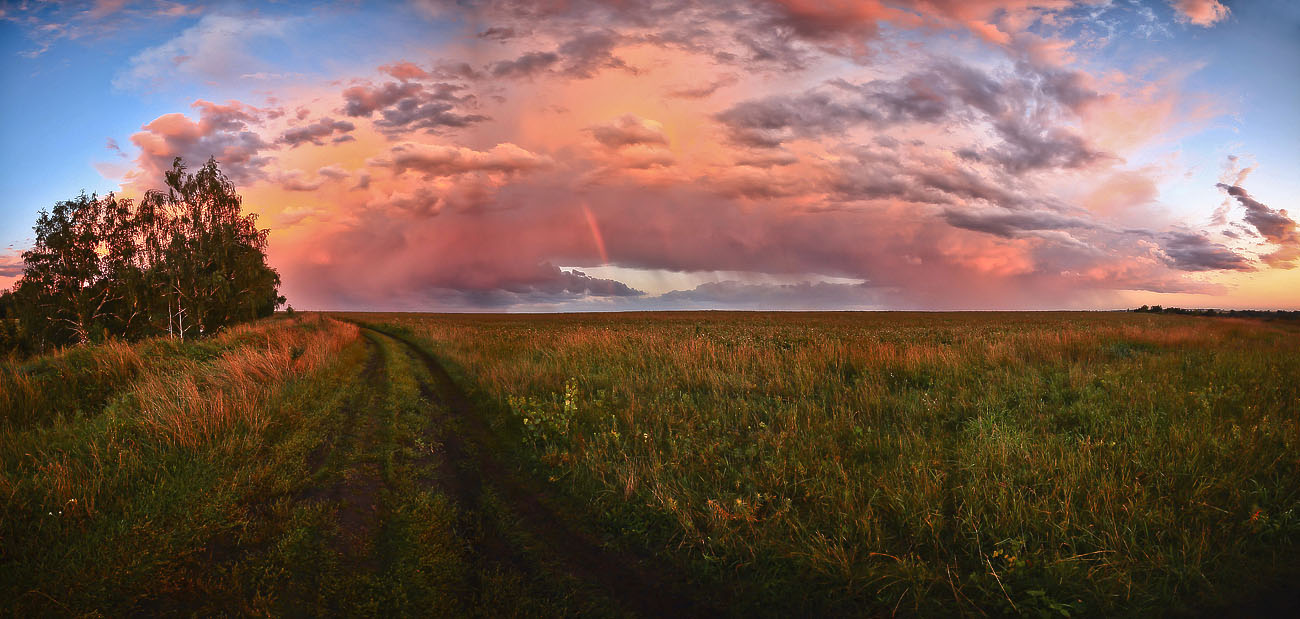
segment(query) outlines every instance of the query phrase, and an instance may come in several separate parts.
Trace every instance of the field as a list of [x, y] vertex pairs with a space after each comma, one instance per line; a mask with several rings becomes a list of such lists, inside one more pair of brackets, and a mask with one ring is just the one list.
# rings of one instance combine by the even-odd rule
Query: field
[[13, 615], [138, 613], [516, 615], [966, 615], [1109, 616], [1266, 614], [1296, 601], [1287, 595], [1300, 570], [1300, 327], [1288, 322], [1124, 313], [640, 313], [565, 315], [352, 314], [280, 316], [194, 343], [163, 340], [75, 349], [22, 364], [0, 364], [0, 595]]

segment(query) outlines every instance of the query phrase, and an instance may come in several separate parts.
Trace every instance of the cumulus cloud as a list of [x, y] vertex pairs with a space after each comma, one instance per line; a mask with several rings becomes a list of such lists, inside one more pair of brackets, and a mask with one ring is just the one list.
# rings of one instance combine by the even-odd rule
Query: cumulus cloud
[[546, 157], [535, 154], [510, 143], [499, 144], [486, 151], [479, 151], [465, 147], [436, 145], [416, 143], [402, 143], [391, 148], [386, 158], [373, 161], [375, 165], [390, 167], [396, 175], [408, 171], [418, 172], [427, 177], [456, 175], [472, 172], [488, 172], [507, 173], [526, 172], [550, 165], [550, 160]]
[[467, 127], [488, 120], [487, 116], [462, 110], [475, 104], [475, 98], [469, 94], [462, 94], [463, 86], [451, 83], [436, 83], [428, 85], [416, 82], [388, 82], [380, 86], [364, 85], [353, 86], [343, 90], [344, 104], [343, 112], [348, 116], [369, 118], [378, 111], [379, 117], [373, 122], [382, 130], [393, 132], [415, 129], [421, 129], [433, 132]]
[[397, 79], [405, 81], [412, 80], [425, 79], [431, 77], [431, 74], [415, 64], [407, 61], [400, 61], [393, 63], [380, 66], [379, 70]]
[[1226, 18], [1231, 11], [1218, 0], [1169, 0], [1169, 4], [1174, 8], [1180, 20], [1204, 27], [1208, 27]]
[[332, 142], [339, 142], [339, 138], [355, 129], [355, 125], [347, 121], [336, 121], [330, 118], [326, 117], [304, 126], [290, 128], [283, 132], [277, 141], [288, 145], [292, 148], [307, 143], [318, 145], [323, 145], [325, 139], [333, 137]]
[[311, 192], [321, 188], [326, 180], [323, 178], [319, 178], [312, 180], [308, 180], [303, 172], [299, 170], [292, 170], [290, 171], [284, 171], [274, 174], [272, 180], [277, 183], [280, 187], [288, 191], [301, 192]]
[[236, 101], [231, 101], [224, 105], [198, 100], [191, 106], [199, 111], [199, 119], [195, 121], [182, 114], [176, 113], [165, 114], [143, 126], [142, 130], [132, 135], [131, 140], [140, 151], [136, 161], [139, 173], [147, 181], [146, 186], [153, 187], [162, 177], [162, 171], [170, 169], [174, 157], [182, 157], [188, 165], [197, 166], [213, 157], [220, 163], [223, 171], [238, 184], [250, 183], [262, 177], [264, 168], [272, 159], [263, 152], [274, 148], [254, 129], [261, 122], [262, 110]]
[[616, 149], [627, 146], [641, 144], [648, 144], [667, 145], [668, 141], [663, 132], [663, 128], [660, 123], [642, 118], [632, 114], [628, 114], [608, 123], [592, 126], [590, 130], [595, 140], [607, 148]]

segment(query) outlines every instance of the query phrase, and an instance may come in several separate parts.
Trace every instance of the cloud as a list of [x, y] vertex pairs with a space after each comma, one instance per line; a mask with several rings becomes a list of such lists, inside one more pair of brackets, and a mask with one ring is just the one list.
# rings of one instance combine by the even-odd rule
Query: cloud
[[858, 85], [840, 79], [797, 95], [777, 95], [738, 103], [714, 116], [726, 128], [733, 143], [754, 147], [775, 147], [792, 140], [838, 135], [858, 126], [888, 128], [902, 125], [946, 123], [951, 126], [985, 127], [1003, 140], [989, 149], [973, 145], [965, 151], [971, 159], [987, 158], [1012, 172], [1049, 168], [1080, 168], [1110, 157], [1089, 145], [1083, 137], [1057, 124], [1059, 119], [1089, 96], [1074, 81], [1022, 67], [1025, 72], [999, 78], [955, 61], [938, 61], [926, 70], [895, 80], [876, 80]]
[[401, 100], [417, 97], [423, 90], [423, 86], [417, 83], [399, 82], [389, 82], [381, 86], [356, 86], [345, 89], [343, 95], [345, 102], [344, 112], [350, 117], [369, 117], [376, 111], [394, 104]]
[[556, 67], [561, 75], [579, 79], [591, 79], [600, 69], [617, 68], [635, 72], [633, 68], [620, 58], [614, 55], [613, 51], [621, 41], [621, 37], [613, 30], [595, 30], [580, 33], [565, 41], [554, 52], [527, 52], [514, 59], [495, 62], [488, 67], [489, 74], [497, 78], [529, 78]]
[[332, 165], [319, 168], [317, 174], [322, 177], [328, 178], [332, 180], [341, 180], [349, 177], [350, 173], [338, 166]]
[[1187, 271], [1229, 270], [1240, 271], [1251, 271], [1255, 270], [1250, 261], [1226, 247], [1198, 234], [1182, 232], [1173, 232], [1165, 235], [1162, 248], [1170, 264], [1176, 268]]
[[330, 118], [326, 117], [304, 126], [290, 128], [282, 133], [277, 142], [289, 145], [292, 148], [307, 143], [318, 145], [323, 145], [325, 139], [333, 136], [336, 132], [340, 134], [330, 141], [337, 143], [341, 137], [347, 137], [342, 135], [355, 130], [355, 125], [347, 121], [336, 121]]
[[431, 74], [414, 64], [406, 61], [400, 61], [394, 63], [380, 66], [379, 70], [397, 79], [405, 81], [412, 80], [425, 79], [431, 77]]
[[315, 191], [323, 186], [324, 182], [324, 178], [318, 178], [310, 181], [305, 178], [305, 174], [301, 171], [297, 170], [293, 170], [276, 173], [273, 177], [273, 181], [286, 191], [299, 192], [311, 192]]
[[513, 60], [496, 62], [489, 67], [489, 72], [493, 77], [502, 78], [529, 77], [548, 69], [557, 63], [560, 59], [558, 54], [551, 52], [527, 52]]
[[608, 148], [615, 149], [638, 144], [647, 144], [668, 145], [668, 140], [664, 134], [662, 125], [654, 121], [644, 119], [632, 114], [627, 114], [611, 122], [590, 127], [589, 130], [596, 141]]
[[1169, 4], [1174, 8], [1180, 21], [1188, 22], [1203, 27], [1208, 27], [1227, 18], [1231, 11], [1218, 0], [1169, 0]]
[[944, 210], [943, 217], [951, 226], [987, 233], [1006, 238], [1017, 238], [1027, 231], [1078, 229], [1096, 229], [1096, 224], [1077, 217], [1071, 217], [1043, 211], [1021, 211], [989, 210], [978, 212], [964, 211], [950, 208]]
[[392, 147], [385, 159], [374, 161], [375, 165], [391, 168], [395, 174], [401, 174], [409, 170], [421, 173], [426, 177], [447, 176], [476, 172], [516, 173], [530, 171], [550, 165], [550, 159], [535, 154], [510, 143], [499, 144], [486, 151], [479, 151], [464, 147], [435, 145], [415, 143], [404, 143]]
[[285, 37], [292, 22], [288, 19], [260, 16], [239, 16], [210, 14], [203, 16], [197, 24], [183, 31], [176, 37], [160, 45], [146, 49], [131, 58], [126, 69], [112, 80], [114, 87], [120, 90], [163, 87], [180, 77], [204, 81], [231, 81], [247, 74], [261, 73], [267, 64], [254, 55], [250, 48], [254, 42]]
[[517, 37], [516, 31], [510, 27], [490, 27], [478, 33], [476, 37], [484, 39], [498, 41], [504, 41]]
[[[1217, 187], [1225, 191], [1246, 209], [1245, 221], [1252, 226], [1268, 242], [1278, 246], [1277, 250], [1260, 258], [1271, 267], [1288, 269], [1295, 268], [1300, 260], [1300, 235], [1296, 221], [1291, 218], [1285, 209], [1275, 210], [1256, 200], [1241, 186], [1218, 183]], [[1249, 169], [1240, 176], [1244, 178]]]
[[531, 285], [535, 289], [551, 292], [565, 292], [573, 294], [586, 294], [596, 296], [640, 296], [646, 294], [642, 291], [634, 289], [621, 282], [611, 279], [602, 279], [589, 276], [579, 270], [560, 271], [557, 267], [559, 278]]
[[221, 105], [199, 99], [191, 106], [199, 111], [199, 121], [194, 121], [182, 114], [170, 113], [159, 117], [147, 124], [130, 138], [140, 151], [136, 161], [138, 169], [132, 180], [144, 180], [146, 188], [159, 184], [164, 170], [170, 170], [174, 157], [182, 157], [188, 166], [197, 166], [214, 157], [221, 165], [221, 169], [237, 184], [248, 184], [263, 176], [263, 169], [272, 159], [261, 153], [274, 148], [252, 128], [261, 122], [262, 110], [236, 101]]
[[[276, 111], [233, 104], [158, 119], [137, 135], [152, 146], [140, 167], [169, 165], [173, 151], [197, 158], [206, 150], [231, 159], [248, 204], [275, 224], [271, 254], [297, 307], [572, 309], [654, 307], [891, 308], [1098, 307], [1115, 303], [1120, 289], [1204, 293], [1263, 263], [1240, 242], [1193, 234], [1159, 203], [1166, 162], [1130, 170], [1121, 158], [1138, 141], [1110, 142], [1098, 136], [1162, 134], [1177, 113], [1156, 114], [1188, 101], [1187, 89], [1094, 64], [1092, 41], [1052, 38], [1049, 34], [1104, 26], [1066, 1], [895, 2], [687, 0], [533, 2], [440, 2], [442, 17], [472, 28], [419, 52], [404, 48], [365, 76], [331, 75], [328, 85], [277, 91]], [[754, 280], [716, 282], [718, 273], [752, 273]], [[1093, 74], [1058, 65], [1077, 54]], [[1129, 120], [1132, 126], [1109, 123], [1102, 112]], [[671, 273], [666, 280], [621, 273]]]
[[701, 86], [677, 88], [667, 92], [666, 96], [670, 98], [691, 99], [703, 99], [709, 97], [722, 88], [733, 85], [739, 82], [739, 78], [733, 74], [726, 74], [719, 78], [709, 82]]
[[489, 119], [485, 115], [462, 112], [460, 108], [473, 107], [476, 98], [468, 94], [461, 94], [465, 87], [457, 84], [441, 82], [429, 85], [413, 82], [404, 81], [399, 83], [391, 82], [378, 86], [362, 85], [350, 87], [342, 91], [345, 103], [343, 112], [350, 117], [370, 117], [377, 111], [379, 116], [374, 125], [387, 132], [398, 132], [414, 129], [421, 129], [433, 132], [467, 127]]
[[5, 254], [0, 254], [0, 278], [16, 278], [21, 276], [25, 270], [25, 265], [20, 254], [16, 252], [10, 252]]
[[117, 142], [114, 138], [110, 137], [106, 139], [106, 149], [112, 152], [119, 157], [123, 158], [127, 158], [126, 153], [122, 150]]

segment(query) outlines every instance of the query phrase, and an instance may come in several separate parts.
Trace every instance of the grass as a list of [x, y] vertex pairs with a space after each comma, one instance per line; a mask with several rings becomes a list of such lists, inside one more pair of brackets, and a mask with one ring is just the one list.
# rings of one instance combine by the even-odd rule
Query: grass
[[[31, 408], [4, 418], [0, 436], [0, 495], [5, 502], [0, 518], [0, 537], [4, 542], [0, 579], [16, 608], [127, 608], [138, 597], [170, 586], [171, 570], [208, 537], [249, 488], [276, 474], [274, 461], [261, 462], [247, 456], [266, 451], [266, 438], [295, 422], [296, 412], [309, 403], [313, 386], [300, 379], [320, 372], [357, 334], [354, 326], [326, 319], [271, 321], [230, 331], [211, 341], [188, 344], [153, 340], [133, 348], [118, 344], [78, 349], [54, 358], [6, 368], [10, 375], [31, 377], [21, 382], [4, 382], [0, 390], [10, 403], [24, 398]], [[72, 383], [71, 396], [49, 382], [33, 394], [29, 386], [45, 381], [50, 367], [81, 368], [95, 378]], [[88, 397], [72, 412], [57, 408], [83, 395], [80, 385], [90, 385], [103, 403], [98, 409]]]
[[[97, 409], [81, 399], [75, 412], [47, 411], [70, 399], [64, 394], [4, 383], [8, 401], [36, 397], [36, 408], [4, 420], [0, 444], [0, 610], [19, 616], [58, 614], [341, 615], [353, 616], [511, 614], [551, 616], [590, 606], [582, 585], [535, 568], [484, 562], [474, 554], [487, 530], [517, 537], [508, 509], [496, 509], [489, 491], [473, 512], [448, 497], [446, 459], [436, 435], [450, 422], [424, 392], [428, 377], [405, 345], [348, 323], [320, 316], [262, 321], [201, 342], [149, 341], [130, 348], [111, 343], [5, 368], [15, 376], [45, 376], [32, 369], [50, 366], [115, 369], [119, 357], [131, 358], [136, 370], [89, 383], [106, 395]], [[522, 539], [519, 552], [532, 564], [544, 565]]]
[[368, 316], [409, 330], [455, 366], [538, 474], [591, 506], [590, 515], [619, 543], [674, 557], [705, 582], [738, 587], [742, 607], [767, 612], [1117, 614], [1178, 613], [1237, 603], [1293, 579], [1300, 533], [1300, 331], [1282, 323], [1122, 314], [747, 314], [707, 313], [534, 316]]
[[[11, 614], [396, 615], [614, 615], [657, 607], [621, 591], [671, 597], [687, 591], [701, 609], [722, 608], [733, 614], [1138, 616], [1238, 611], [1294, 580], [1300, 540], [1300, 329], [1290, 323], [1146, 314], [672, 313], [538, 316], [378, 314], [277, 317], [196, 342], [161, 340], [80, 348], [0, 368], [0, 601]], [[455, 395], [430, 363], [444, 365], [471, 399]]]

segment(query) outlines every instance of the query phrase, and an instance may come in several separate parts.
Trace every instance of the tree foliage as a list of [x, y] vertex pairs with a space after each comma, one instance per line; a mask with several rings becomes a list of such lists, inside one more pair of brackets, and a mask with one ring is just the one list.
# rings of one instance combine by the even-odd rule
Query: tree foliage
[[103, 340], [109, 337], [131, 339], [166, 334], [182, 338], [215, 333], [227, 325], [271, 314], [285, 299], [278, 294], [279, 274], [265, 263], [267, 231], [256, 228], [254, 214], [241, 214], [241, 199], [213, 159], [190, 174], [178, 157], [165, 175], [166, 190], [151, 190], [137, 203], [124, 199], [81, 195], [41, 212], [34, 228], [35, 244], [23, 254], [25, 269], [5, 304], [31, 347], [35, 349]]

